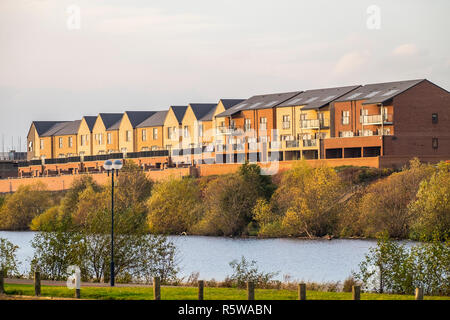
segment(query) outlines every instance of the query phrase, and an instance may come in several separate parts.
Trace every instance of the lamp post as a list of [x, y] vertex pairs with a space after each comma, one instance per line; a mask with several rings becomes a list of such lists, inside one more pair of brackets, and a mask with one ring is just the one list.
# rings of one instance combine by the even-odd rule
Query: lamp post
[[115, 285], [114, 262], [114, 174], [118, 175], [118, 171], [122, 168], [123, 164], [122, 161], [117, 159], [113, 161], [111, 160], [106, 160], [103, 165], [104, 169], [108, 172], [108, 177], [111, 170], [111, 177], [112, 181], [111, 188], [111, 226], [111, 252], [110, 275], [110, 285], [113, 286]]

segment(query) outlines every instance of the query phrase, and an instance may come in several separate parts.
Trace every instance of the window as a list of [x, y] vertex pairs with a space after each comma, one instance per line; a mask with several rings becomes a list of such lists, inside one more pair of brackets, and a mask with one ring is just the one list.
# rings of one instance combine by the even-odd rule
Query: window
[[103, 143], [103, 135], [102, 134], [98, 134], [98, 141], [101, 146]]
[[189, 130], [188, 126], [184, 126], [184, 137], [187, 138], [189, 137]]
[[348, 125], [349, 123], [349, 115], [350, 117], [349, 111], [342, 111], [342, 124], [344, 125]]
[[432, 138], [432, 148], [434, 149], [438, 149], [438, 138]]
[[260, 120], [260, 130], [267, 130], [267, 118], [263, 117], [261, 117]]
[[142, 141], [146, 141], [147, 140], [146, 129], [143, 129], [142, 132]]
[[86, 135], [81, 135], [81, 143], [80, 141], [81, 146], [87, 145], [86, 144]]
[[69, 148], [73, 147], [73, 137], [68, 137], [68, 142]]
[[251, 130], [251, 119], [245, 119], [244, 122], [244, 131], [248, 131]]
[[203, 137], [203, 124], [199, 124], [198, 127], [198, 135], [199, 137]]
[[171, 139], [172, 139], [172, 129], [170, 126], [168, 129], [168, 138]]
[[[44, 141], [42, 138], [40, 141], [40, 149], [43, 150], [44, 148]], [[32, 147], [32, 142], [30, 142], [30, 143]]]
[[59, 148], [63, 148], [63, 139], [61, 136], [59, 139]]
[[158, 138], [158, 129], [157, 128], [153, 128], [153, 140], [157, 140]]
[[30, 141], [28, 147], [28, 151], [33, 151], [33, 143], [34, 142]]
[[131, 132], [132, 131], [128, 130], [126, 132], [126, 140], [127, 142], [131, 141]]
[[342, 131], [344, 132], [339, 132], [339, 137], [353, 137], [354, 135], [355, 134], [351, 131]]
[[360, 123], [363, 123], [364, 116], [367, 116], [368, 114], [368, 110], [366, 109], [360, 109]]
[[235, 129], [235, 120], [230, 120], [230, 127], [231, 129]]
[[284, 115], [283, 118], [283, 123], [282, 125], [283, 129], [289, 129], [290, 127], [290, 116], [288, 115]]
[[112, 144], [112, 138], [111, 133], [107, 133], [107, 144]]
[[433, 124], [437, 124], [438, 122], [438, 115], [437, 113], [433, 113], [432, 116], [432, 122]]

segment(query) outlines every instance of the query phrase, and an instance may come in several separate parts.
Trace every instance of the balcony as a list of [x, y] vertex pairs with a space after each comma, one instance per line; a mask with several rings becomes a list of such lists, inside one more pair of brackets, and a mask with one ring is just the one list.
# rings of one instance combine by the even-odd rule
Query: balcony
[[249, 144], [248, 142], [248, 149], [252, 151], [257, 150], [258, 150], [258, 143], [254, 142], [250, 142]]
[[286, 148], [298, 148], [299, 146], [299, 141], [297, 140], [292, 140], [290, 141], [286, 141]]
[[290, 129], [290, 121], [286, 121], [282, 122], [282, 128], [285, 129]]
[[329, 127], [329, 119], [307, 119], [305, 120], [301, 120], [300, 123], [300, 127], [304, 129], [318, 129], [322, 128]]
[[317, 147], [318, 143], [317, 145], [317, 139], [309, 139], [307, 140], [303, 140], [303, 147]]
[[383, 116], [380, 114], [376, 114], [378, 115], [366, 115], [362, 116], [362, 124], [367, 125], [376, 125], [384, 123], [392, 123], [393, 116], [391, 115], [393, 114], [385, 114], [383, 120]]
[[271, 142], [270, 143], [270, 148], [273, 149], [282, 149], [283, 147], [283, 141], [273, 141]]

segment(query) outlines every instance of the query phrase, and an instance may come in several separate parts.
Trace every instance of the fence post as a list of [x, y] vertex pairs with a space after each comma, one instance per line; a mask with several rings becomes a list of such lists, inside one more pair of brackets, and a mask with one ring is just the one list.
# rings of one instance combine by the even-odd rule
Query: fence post
[[204, 298], [204, 282], [203, 280], [199, 280], [198, 283], [198, 300], [203, 300]]
[[415, 291], [415, 300], [423, 300], [424, 298], [423, 292], [423, 288], [416, 288]]
[[298, 284], [298, 300], [306, 300], [306, 285], [305, 283], [302, 283]]
[[35, 294], [36, 296], [40, 296], [41, 294], [41, 284], [40, 273], [39, 271], [35, 271], [34, 274], [34, 278]]
[[0, 270], [0, 294], [4, 294], [5, 293], [4, 286], [4, 271], [2, 270]]
[[81, 291], [81, 276], [79, 272], [75, 273], [75, 297], [76, 299], [80, 299], [81, 294], [80, 289]]
[[248, 300], [255, 300], [255, 294], [254, 289], [255, 291], [254, 284], [254, 283], [250, 281], [248, 282], [247, 283], [247, 296]]
[[159, 300], [161, 299], [160, 278], [158, 277], [154, 277], [153, 280], [153, 286], [154, 300]]
[[360, 286], [352, 286], [352, 300], [360, 300]]

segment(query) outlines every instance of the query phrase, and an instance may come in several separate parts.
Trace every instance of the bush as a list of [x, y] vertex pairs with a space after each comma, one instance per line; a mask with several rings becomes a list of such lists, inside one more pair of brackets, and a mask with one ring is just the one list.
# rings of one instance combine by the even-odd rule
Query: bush
[[44, 184], [40, 183], [36, 183], [36, 184], [24, 186], [20, 186], [16, 192], [7, 196], [0, 211], [0, 229], [15, 230], [27, 230], [33, 218], [41, 214], [52, 205], [51, 197]]
[[4, 271], [3, 272], [5, 277], [9, 277], [18, 276], [19, 274], [18, 268], [19, 262], [17, 262], [16, 252], [19, 247], [15, 245], [6, 239], [0, 237], [0, 272]]
[[153, 189], [151, 196], [148, 200], [147, 204], [148, 210], [148, 224], [151, 232], [156, 233], [179, 234], [190, 231], [193, 226], [198, 222], [202, 214], [202, 210], [200, 196], [200, 190], [195, 180], [190, 178], [188, 179], [172, 179], [156, 184]]
[[256, 287], [264, 288], [268, 286], [275, 276], [280, 272], [266, 273], [259, 271], [257, 266], [257, 262], [253, 260], [248, 262], [243, 255], [240, 261], [234, 260], [229, 263], [234, 272], [231, 276], [228, 276], [229, 281], [230, 281], [235, 285], [240, 288], [244, 288], [247, 282], [253, 282]]

